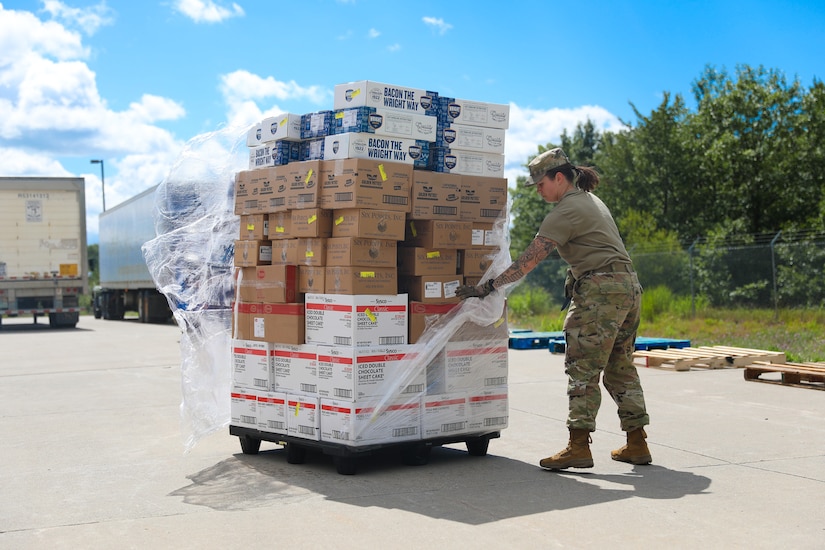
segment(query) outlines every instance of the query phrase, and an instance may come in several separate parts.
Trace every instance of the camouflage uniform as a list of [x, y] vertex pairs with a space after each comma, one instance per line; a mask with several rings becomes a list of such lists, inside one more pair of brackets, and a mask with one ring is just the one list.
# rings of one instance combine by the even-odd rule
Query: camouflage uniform
[[599, 380], [602, 374], [605, 387], [617, 405], [622, 431], [631, 431], [649, 424], [642, 388], [632, 358], [637, 329], [640, 321], [641, 288], [635, 272], [590, 272], [574, 282], [572, 289], [572, 302], [564, 323], [566, 346], [565, 370], [568, 377], [569, 414], [567, 424], [570, 429], [583, 429], [594, 431], [596, 427], [595, 419], [601, 403]]

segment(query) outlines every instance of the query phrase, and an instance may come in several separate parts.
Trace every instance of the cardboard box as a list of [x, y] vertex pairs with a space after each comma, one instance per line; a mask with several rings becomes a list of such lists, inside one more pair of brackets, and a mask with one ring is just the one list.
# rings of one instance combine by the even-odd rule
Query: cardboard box
[[398, 252], [398, 270], [399, 276], [427, 275], [455, 275], [457, 271], [457, 249], [431, 249], [419, 247], [399, 247]]
[[325, 267], [317, 266], [306, 266], [302, 265], [298, 266], [299, 278], [298, 293], [325, 293]]
[[450, 123], [442, 123], [438, 129], [438, 134], [435, 140], [435, 146], [439, 147], [490, 153], [505, 154], [505, 130], [501, 129]]
[[235, 387], [242, 388], [247, 388], [264, 391], [270, 391], [270, 378], [269, 359], [271, 348], [271, 343], [248, 340], [233, 339], [231, 343], [233, 361], [232, 382]]
[[296, 114], [286, 113], [266, 118], [260, 123], [261, 133], [259, 139], [261, 143], [283, 140], [301, 141], [301, 116]]
[[508, 339], [500, 340], [477, 340], [447, 343], [444, 349], [427, 367], [427, 383], [428, 393], [445, 393], [470, 391], [477, 392], [507, 385], [508, 375]]
[[329, 239], [323, 238], [296, 238], [297, 256], [297, 262], [299, 265], [322, 266], [326, 265], [327, 249], [327, 243]]
[[287, 434], [287, 420], [286, 416], [287, 402], [287, 394], [282, 392], [266, 392], [257, 394], [258, 430], [265, 432], [283, 434]]
[[407, 164], [412, 165], [417, 168], [426, 169], [430, 166], [430, 142], [421, 140], [382, 136], [362, 133], [347, 133], [325, 137], [324, 150], [324, 160], [349, 159], [366, 159]]
[[336, 266], [327, 266], [325, 276], [325, 293], [330, 294], [355, 295], [394, 295], [398, 293], [398, 286], [397, 267], [379, 267]]
[[463, 276], [459, 275], [426, 275], [422, 276], [405, 276], [399, 278], [399, 292], [408, 293], [411, 300], [426, 303], [435, 303], [439, 304], [450, 303], [456, 303], [460, 301], [459, 297], [455, 293], [458, 287], [463, 284]]
[[295, 344], [303, 344], [305, 331], [304, 303], [283, 304], [237, 303], [239, 332], [245, 326], [246, 333], [239, 333], [238, 338], [252, 340], [276, 343]]
[[265, 169], [263, 170], [250, 170], [240, 171], [235, 175], [234, 194], [235, 199], [234, 208], [234, 213], [238, 215], [251, 214], [255, 214], [263, 212], [260, 196], [259, 195], [260, 187], [264, 181], [268, 181], [271, 173]]
[[499, 246], [499, 240], [495, 233], [494, 224], [492, 223], [478, 222], [473, 222], [472, 243], [472, 248], [477, 249], [481, 248], [498, 250]]
[[396, 211], [375, 209], [345, 208], [334, 210], [332, 233], [332, 237], [352, 237], [385, 239], [399, 241], [404, 240], [405, 224], [405, 213]]
[[270, 377], [273, 391], [280, 391], [303, 395], [317, 395], [318, 391], [317, 347], [312, 344], [293, 345], [281, 344], [272, 344], [270, 355]]
[[276, 212], [281, 211], [286, 209], [286, 205], [285, 188], [283, 182], [283, 177], [280, 170], [281, 167], [277, 166], [257, 169], [267, 177], [261, 179], [258, 184], [258, 211], [262, 213]]
[[381, 136], [396, 137], [434, 142], [437, 138], [438, 119], [434, 116], [421, 115], [406, 111], [362, 106], [335, 110], [330, 135], [336, 135], [346, 133], [367, 133]]
[[238, 294], [240, 301], [248, 303], [293, 303], [297, 301], [298, 278], [297, 267], [293, 265], [272, 265], [266, 266], [246, 267], [242, 268], [238, 278]]
[[328, 210], [317, 208], [291, 210], [291, 228], [293, 237], [315, 237], [326, 238], [332, 236], [332, 228], [333, 212]]
[[414, 219], [431, 219], [458, 220], [460, 211], [461, 186], [462, 176], [458, 174], [448, 174], [423, 170], [414, 170], [412, 179], [411, 200], [411, 208], [407, 218]]
[[306, 294], [306, 343], [348, 346], [369, 346], [404, 345], [407, 340], [407, 314], [408, 308], [407, 295], [353, 295], [331, 294]]
[[240, 216], [240, 227], [239, 238], [242, 240], [269, 240], [268, 218], [268, 214], [248, 214]]
[[300, 160], [303, 161], [324, 160], [324, 156], [325, 136], [313, 139], [309, 139], [301, 142], [301, 149]]
[[268, 218], [269, 238], [271, 240], [280, 240], [293, 238], [291, 215], [289, 211], [285, 210], [280, 211], [267, 214]]
[[509, 105], [480, 102], [441, 96], [437, 100], [439, 107], [439, 122], [453, 124], [453, 123], [502, 129], [506, 130], [509, 126]]
[[323, 176], [321, 183], [321, 193], [320, 206], [327, 209], [358, 208], [368, 208], [404, 212], [408, 212], [410, 207], [410, 188], [413, 171], [412, 166], [399, 163], [359, 159], [328, 161], [322, 168]]
[[397, 241], [393, 240], [346, 237], [333, 237], [327, 240], [326, 255], [326, 266], [388, 267], [396, 268], [397, 263]]
[[261, 144], [262, 132], [262, 124], [258, 123], [251, 127], [247, 132], [247, 138], [246, 143], [249, 148], [254, 147]]
[[482, 249], [466, 249], [459, 251], [459, 273], [465, 276], [474, 277], [483, 277], [488, 268], [492, 265], [496, 252], [492, 250]]
[[428, 169], [438, 172], [485, 177], [504, 178], [504, 154], [469, 151], [451, 148], [430, 147], [429, 152], [429, 160]]
[[286, 196], [287, 209], [302, 209], [318, 207], [319, 188], [318, 184], [321, 165], [321, 160], [306, 160], [298, 162], [294, 162], [278, 169], [285, 174], [287, 187]]
[[351, 402], [321, 398], [321, 440], [351, 446], [392, 444], [399, 442], [420, 440], [421, 436], [421, 399], [412, 400], [402, 399], [385, 401], [378, 399], [356, 404]]
[[409, 343], [413, 344], [417, 343], [428, 328], [433, 325], [455, 308], [458, 307], [458, 303], [440, 304], [433, 304], [414, 301], [411, 300], [409, 306]]
[[333, 109], [342, 109], [363, 106], [400, 110], [425, 115], [436, 115], [438, 106], [438, 93], [417, 88], [411, 88], [365, 80], [337, 84], [334, 88]]
[[302, 438], [316, 441], [320, 440], [320, 414], [319, 399], [315, 397], [291, 394], [287, 394], [287, 406], [286, 410], [287, 422], [287, 434], [294, 437]]
[[301, 115], [301, 139], [306, 140], [316, 138], [321, 138], [330, 135], [330, 130], [333, 118], [333, 110], [324, 110], [320, 111]]
[[462, 180], [461, 189], [460, 219], [464, 221], [492, 223], [497, 219], [506, 215], [508, 186], [505, 178], [493, 178], [470, 176], [463, 176]]
[[245, 427], [254, 429], [258, 429], [258, 410], [257, 403], [258, 391], [253, 389], [233, 386], [230, 389], [230, 423], [235, 426]]
[[472, 222], [435, 220], [407, 220], [404, 245], [432, 249], [463, 249], [470, 248], [472, 237]]
[[468, 321], [461, 325], [450, 338], [449, 340], [459, 342], [463, 341], [478, 340], [492, 342], [509, 341], [509, 332], [507, 318], [507, 307], [505, 302], [500, 318], [488, 325], [480, 325], [472, 321]]
[[261, 265], [268, 265], [272, 263], [272, 250], [271, 241], [267, 240], [256, 240], [252, 241], [242, 240], [236, 240], [234, 246], [234, 265], [237, 267], [249, 267]]
[[298, 239], [289, 238], [289, 239], [272, 240], [272, 263], [276, 265], [299, 265], [298, 244]]
[[476, 433], [501, 430], [508, 426], [509, 411], [508, 402], [508, 390], [506, 386], [501, 388], [483, 390], [478, 392], [470, 392], [468, 398], [468, 428], [470, 432]]
[[469, 421], [468, 398], [466, 392], [459, 393], [458, 392], [427, 395], [422, 400], [422, 438], [424, 439], [453, 436], [469, 432]]
[[249, 169], [255, 169], [285, 165], [289, 163], [298, 161], [300, 156], [300, 143], [296, 142], [282, 141], [265, 143], [249, 148], [249, 161], [248, 165]]
[[425, 366], [418, 363], [409, 345], [395, 346], [354, 347], [318, 345], [318, 393], [322, 397], [360, 402], [365, 399], [382, 397], [416, 399], [423, 395], [425, 389], [426, 373]]

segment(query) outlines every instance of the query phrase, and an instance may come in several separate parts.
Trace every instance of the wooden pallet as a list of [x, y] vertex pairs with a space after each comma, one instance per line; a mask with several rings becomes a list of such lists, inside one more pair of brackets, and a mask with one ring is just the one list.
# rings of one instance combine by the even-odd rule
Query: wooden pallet
[[766, 361], [779, 364], [786, 362], [785, 354], [781, 352], [722, 346], [702, 346], [702, 347], [660, 350], [642, 350], [634, 352], [633, 356], [635, 365], [651, 368], [656, 368], [679, 371], [688, 371], [694, 368], [714, 369], [743, 367], [761, 361]]
[[[744, 376], [745, 380], [781, 385], [825, 390], [825, 363], [795, 363], [775, 364], [768, 362], [758, 362], [754, 365], [749, 366], [744, 369]], [[764, 375], [774, 375], [769, 378], [763, 378]]]

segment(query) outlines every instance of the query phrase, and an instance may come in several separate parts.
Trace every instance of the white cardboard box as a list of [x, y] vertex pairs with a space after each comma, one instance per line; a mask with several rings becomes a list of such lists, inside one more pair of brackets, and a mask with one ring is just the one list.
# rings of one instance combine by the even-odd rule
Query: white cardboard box
[[248, 130], [247, 135], [247, 147], [253, 147], [257, 146], [261, 144], [262, 130], [262, 124], [258, 123]]
[[362, 106], [353, 108], [339, 109], [334, 112], [332, 126], [330, 133], [334, 135], [346, 133], [367, 133], [382, 136], [388, 136], [435, 142], [437, 137], [438, 121], [436, 116], [421, 115], [411, 112]]
[[492, 128], [507, 129], [509, 125], [510, 105], [488, 103], [445, 97], [439, 97], [439, 118], [442, 123], [454, 123]]
[[261, 135], [260, 142], [264, 143], [279, 140], [293, 140], [297, 141], [301, 140], [301, 115], [287, 113], [266, 118], [261, 122]]
[[321, 397], [360, 402], [366, 398], [419, 396], [425, 391], [426, 369], [416, 361], [412, 345], [396, 346], [352, 347], [318, 345], [318, 392]]
[[270, 367], [270, 378], [273, 382], [271, 387], [275, 391], [311, 395], [317, 395], [318, 378], [317, 367], [317, 348], [315, 344], [293, 345], [276, 343], [272, 345]]
[[407, 294], [386, 295], [305, 294], [306, 343], [349, 346], [369, 346], [402, 345], [407, 343], [408, 309]]
[[230, 393], [230, 414], [231, 424], [235, 426], [246, 427], [254, 429], [258, 429], [258, 416], [257, 399], [260, 392], [253, 389], [233, 386]]
[[402, 399], [390, 400], [384, 403], [377, 399], [363, 403], [356, 403], [321, 398], [321, 440], [353, 446], [394, 443], [421, 439], [421, 398], [417, 397], [410, 399]]
[[508, 385], [508, 341], [486, 340], [448, 342], [443, 350], [428, 364], [426, 378], [428, 394], [448, 393], [466, 391], [478, 392]]
[[471, 392], [468, 398], [469, 413], [468, 418], [468, 430], [475, 433], [489, 431], [496, 431], [508, 427], [508, 391], [507, 386], [478, 392]]
[[266, 391], [270, 389], [271, 385], [269, 363], [269, 359], [272, 344], [260, 341], [232, 339], [233, 369], [232, 381], [235, 386]]
[[427, 168], [430, 150], [430, 143], [426, 141], [413, 139], [378, 135], [366, 133], [344, 133], [325, 137], [323, 149], [323, 156], [325, 160], [332, 160], [354, 158], [359, 158], [408, 164], [421, 168]]
[[416, 88], [411, 88], [365, 80], [346, 83], [339, 84], [334, 87], [333, 109], [343, 109], [353, 107], [365, 106], [379, 108], [393, 109], [411, 112], [423, 115], [436, 115], [438, 93]]
[[282, 392], [262, 392], [257, 397], [258, 428], [260, 431], [283, 434], [287, 434], [287, 419], [286, 415], [287, 403], [287, 394]]
[[435, 145], [439, 147], [454, 148], [452, 149], [503, 154], [505, 153], [505, 129], [491, 128], [461, 124], [444, 123], [439, 129]]
[[286, 410], [287, 422], [287, 433], [291, 436], [313, 440], [320, 440], [320, 425], [319, 402], [319, 398], [300, 395], [287, 394], [287, 406]]
[[422, 400], [422, 439], [450, 436], [469, 433], [469, 418], [468, 397], [467, 393], [447, 393], [435, 395], [427, 395]]
[[471, 151], [452, 148], [442, 148], [432, 147], [429, 152], [429, 168], [436, 172], [451, 173], [472, 176], [504, 178], [504, 154]]

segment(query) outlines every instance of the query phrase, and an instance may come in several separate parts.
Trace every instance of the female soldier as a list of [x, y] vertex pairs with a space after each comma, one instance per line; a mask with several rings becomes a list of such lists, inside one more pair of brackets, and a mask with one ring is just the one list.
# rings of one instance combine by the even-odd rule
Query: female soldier
[[564, 323], [565, 341], [565, 371], [568, 376], [569, 410], [567, 424], [570, 434], [568, 446], [558, 453], [540, 461], [540, 466], [547, 469], [588, 468], [594, 465], [589, 447], [590, 435], [596, 428], [595, 420], [601, 401], [599, 381], [602, 374], [605, 387], [617, 405], [621, 429], [627, 433], [627, 444], [611, 453], [612, 459], [633, 464], [649, 464], [651, 459], [643, 427], [649, 423], [640, 381], [632, 360], [637, 330], [640, 320], [641, 287], [610, 211], [600, 199], [591, 193], [599, 184], [599, 175], [591, 168], [573, 165], [560, 147], [541, 153], [529, 165], [530, 177], [527, 186], [535, 185], [538, 193], [545, 201], [557, 204], [546, 216], [533, 240], [521, 256], [500, 275], [478, 286], [462, 286], [456, 292], [461, 298], [484, 297], [500, 287], [517, 281], [528, 273], [555, 248], [570, 267], [564, 295], [572, 302]]

